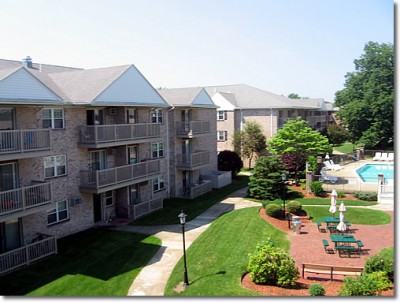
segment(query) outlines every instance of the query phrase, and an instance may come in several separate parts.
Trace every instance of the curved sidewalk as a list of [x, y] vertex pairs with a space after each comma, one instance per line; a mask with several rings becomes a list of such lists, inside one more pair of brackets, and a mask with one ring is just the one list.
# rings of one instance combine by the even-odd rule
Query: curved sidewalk
[[[165, 287], [171, 273], [178, 261], [183, 255], [182, 228], [180, 224], [174, 225], [152, 226], [137, 226], [123, 225], [116, 227], [116, 230], [154, 235], [162, 240], [162, 245], [159, 250], [140, 272], [133, 282], [128, 292], [128, 296], [163, 296]], [[247, 192], [247, 187], [234, 192], [224, 200], [212, 206], [203, 213], [185, 224], [185, 244], [187, 249], [191, 244], [202, 232], [206, 230], [215, 219], [227, 212], [238, 209], [255, 206], [260, 206], [260, 203], [248, 201], [243, 199]]]

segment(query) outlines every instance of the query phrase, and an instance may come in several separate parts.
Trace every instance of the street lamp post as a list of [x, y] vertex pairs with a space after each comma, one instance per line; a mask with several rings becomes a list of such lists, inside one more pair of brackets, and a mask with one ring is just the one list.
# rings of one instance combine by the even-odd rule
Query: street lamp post
[[[285, 206], [286, 192], [286, 186], [284, 186], [283, 189], [282, 199], [283, 201], [283, 216], [285, 220], [286, 218]], [[285, 185], [286, 178], [286, 174], [284, 173], [282, 173], [281, 176], [283, 184]], [[290, 230], [290, 222], [289, 218], [287, 219], [288, 223], [288, 227]]]
[[183, 213], [183, 209], [182, 211], [178, 216], [180, 220], [180, 224], [182, 225], [183, 246], [184, 264], [184, 287], [187, 287], [189, 284], [187, 270], [186, 256], [185, 241], [185, 226], [187, 214]]

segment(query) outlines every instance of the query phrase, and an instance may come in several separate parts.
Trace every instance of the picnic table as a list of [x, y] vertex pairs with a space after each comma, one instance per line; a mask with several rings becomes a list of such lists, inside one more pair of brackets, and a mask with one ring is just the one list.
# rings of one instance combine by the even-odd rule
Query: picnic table
[[[323, 216], [322, 219], [326, 224], [326, 228], [332, 232], [336, 230], [336, 226], [340, 223], [340, 219], [339, 217]], [[349, 221], [345, 221], [345, 223], [347, 226], [351, 226], [350, 222]]]
[[[330, 234], [331, 241], [335, 244], [335, 248], [339, 253], [340, 256], [341, 252], [348, 252], [350, 258], [350, 255], [351, 251], [357, 251], [356, 247], [350, 245], [350, 243], [355, 243], [359, 245], [360, 240], [356, 240], [353, 235], [343, 234]], [[338, 245], [338, 243], [343, 243], [343, 245]]]

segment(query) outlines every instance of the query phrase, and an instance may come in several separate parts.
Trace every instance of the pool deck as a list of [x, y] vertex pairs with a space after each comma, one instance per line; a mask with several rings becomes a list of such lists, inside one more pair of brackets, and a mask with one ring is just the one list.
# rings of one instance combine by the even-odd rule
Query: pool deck
[[378, 184], [374, 183], [364, 182], [355, 171], [366, 164], [392, 164], [395, 162], [388, 162], [368, 160], [360, 160], [352, 162], [346, 164], [342, 164], [342, 169], [335, 171], [328, 170], [327, 173], [329, 175], [340, 177], [333, 185], [329, 182], [324, 182], [324, 189], [329, 191], [334, 188], [339, 191], [350, 192], [378, 192]]

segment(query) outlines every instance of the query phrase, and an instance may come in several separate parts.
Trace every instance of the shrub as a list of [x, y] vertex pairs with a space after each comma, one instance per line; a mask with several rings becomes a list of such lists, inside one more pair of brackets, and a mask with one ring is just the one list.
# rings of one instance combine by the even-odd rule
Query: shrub
[[265, 207], [266, 214], [271, 217], [278, 218], [282, 216], [282, 209], [280, 205], [276, 204], [270, 204]]
[[258, 284], [264, 284], [275, 285], [283, 287], [291, 287], [295, 285], [295, 282], [298, 278], [298, 271], [295, 265], [294, 259], [282, 249], [275, 247], [269, 240], [263, 243], [258, 244], [254, 253], [250, 255], [248, 266], [248, 270], [252, 281]]
[[243, 169], [243, 163], [240, 157], [237, 153], [227, 150], [225, 150], [218, 153], [218, 170], [223, 171], [231, 171], [232, 173], [232, 177], [236, 177], [237, 173], [239, 173], [241, 169], [242, 167]]
[[309, 292], [310, 296], [324, 296], [325, 294], [325, 290], [322, 285], [318, 284], [312, 284], [309, 289]]
[[287, 199], [292, 199], [303, 198], [304, 196], [304, 194], [303, 193], [296, 190], [291, 189], [289, 188], [287, 193], [286, 194]]
[[340, 288], [338, 292], [340, 296], [374, 296], [379, 295], [384, 290], [389, 289], [391, 282], [387, 276], [386, 272], [373, 272], [373, 273], [361, 275], [354, 278], [350, 277], [345, 277], [343, 284]]
[[343, 198], [345, 195], [345, 193], [341, 191], [338, 191], [337, 194], [337, 198]]
[[355, 192], [354, 195], [357, 199], [368, 201], [376, 201], [378, 200], [377, 193], [369, 193]]
[[368, 258], [364, 266], [364, 269], [365, 273], [369, 273], [381, 271], [386, 272], [389, 279], [392, 281], [394, 280], [394, 249], [395, 248], [392, 247], [383, 249], [377, 254]]
[[293, 200], [289, 202], [288, 202], [286, 206], [287, 206], [288, 213], [289, 212], [295, 214], [297, 213], [301, 210], [302, 206], [302, 205], [299, 201]]
[[312, 191], [315, 196], [322, 196], [324, 191], [323, 188], [323, 184], [318, 181], [313, 181], [310, 186], [311, 191]]
[[276, 200], [263, 200], [262, 203], [263, 207], [266, 208], [266, 206], [271, 204], [275, 204], [280, 206], [283, 202], [283, 201], [279, 199], [274, 199]]

